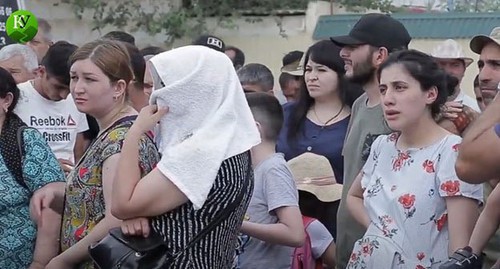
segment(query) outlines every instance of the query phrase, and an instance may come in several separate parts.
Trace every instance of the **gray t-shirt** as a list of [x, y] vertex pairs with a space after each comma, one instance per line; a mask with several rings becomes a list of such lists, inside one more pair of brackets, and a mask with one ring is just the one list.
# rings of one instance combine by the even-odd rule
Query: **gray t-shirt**
[[[283, 154], [276, 153], [265, 160], [258, 164], [254, 171], [254, 191], [247, 212], [250, 222], [265, 224], [273, 224], [279, 222], [274, 210], [286, 206], [298, 207], [298, 192], [292, 174], [285, 161]], [[259, 269], [263, 268], [284, 269], [290, 269], [292, 258], [294, 248], [285, 246], [270, 244], [254, 238], [249, 238], [247, 242], [243, 247], [243, 251], [239, 258], [239, 267], [242, 269]]]
[[365, 92], [354, 103], [351, 112], [351, 117], [343, 150], [344, 162], [344, 183], [343, 187], [342, 198], [337, 215], [337, 237], [336, 239], [338, 268], [346, 268], [355, 242], [363, 236], [365, 229], [351, 215], [347, 208], [345, 199], [350, 188], [355, 178], [360, 172], [370, 153], [371, 144], [380, 134], [387, 134], [391, 132], [385, 121], [381, 105], [370, 107], [367, 106], [368, 97]]
[[310, 223], [306, 230], [306, 231], [309, 236], [311, 244], [311, 248], [313, 256], [316, 259], [320, 258], [329, 246], [333, 241], [333, 237], [326, 227], [318, 220], [314, 220], [314, 221]]

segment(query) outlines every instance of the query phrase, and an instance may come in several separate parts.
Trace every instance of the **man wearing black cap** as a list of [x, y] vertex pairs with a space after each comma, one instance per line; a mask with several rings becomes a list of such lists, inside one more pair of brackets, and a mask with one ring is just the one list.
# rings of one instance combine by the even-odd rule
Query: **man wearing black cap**
[[192, 45], [200, 45], [205, 46], [224, 53], [225, 51], [225, 43], [219, 38], [215, 36], [211, 35], [202, 35], [195, 39], [192, 43]]
[[366, 92], [356, 100], [352, 108], [349, 129], [343, 149], [344, 163], [344, 185], [341, 202], [337, 217], [337, 268], [346, 268], [355, 242], [362, 237], [366, 228], [361, 226], [351, 215], [346, 206], [346, 196], [354, 180], [361, 170], [370, 152], [370, 147], [375, 138], [382, 134], [388, 134], [390, 130], [385, 122], [379, 96], [379, 83], [375, 72], [388, 57], [391, 52], [407, 48], [411, 38], [403, 24], [387, 15], [381, 14], [366, 14], [361, 17], [351, 30], [348, 35], [330, 38], [333, 42], [342, 47], [340, 54], [345, 63], [346, 77], [353, 82], [360, 84]]

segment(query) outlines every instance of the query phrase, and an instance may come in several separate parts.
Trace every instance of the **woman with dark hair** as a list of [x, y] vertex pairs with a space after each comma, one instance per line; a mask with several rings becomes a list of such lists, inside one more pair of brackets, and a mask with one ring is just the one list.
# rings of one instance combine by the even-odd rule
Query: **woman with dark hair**
[[[344, 78], [344, 62], [340, 56], [340, 48], [327, 39], [312, 45], [307, 51], [303, 62], [304, 78], [300, 89], [299, 98], [296, 102], [284, 104], [284, 111], [285, 121], [277, 143], [277, 151], [285, 154], [285, 159], [290, 160], [304, 153], [309, 152], [324, 156], [328, 159], [333, 169], [337, 183], [343, 184], [343, 162], [342, 151], [350, 117], [350, 107], [355, 99], [361, 94], [361, 88], [356, 88]], [[338, 202], [320, 206], [327, 211], [319, 220], [335, 235], [336, 227], [336, 214]]]
[[458, 82], [439, 68], [431, 56], [418, 51], [410, 50], [393, 53], [378, 71], [381, 99], [385, 120], [394, 133], [380, 136], [373, 142], [369, 157], [362, 171], [355, 180], [347, 195], [347, 206], [355, 219], [367, 228], [366, 233], [355, 245], [347, 268], [398, 268], [436, 269], [448, 259], [448, 255], [468, 243], [479, 212], [478, 207], [482, 200], [482, 186], [465, 183], [458, 178], [455, 171], [455, 163], [461, 138], [438, 125], [435, 118]]
[[342, 148], [350, 116], [350, 106], [361, 91], [348, 82], [344, 77], [344, 62], [339, 55], [341, 49], [330, 41], [324, 40], [312, 45], [305, 54], [304, 65], [304, 80], [300, 90], [300, 97], [296, 102], [284, 105], [285, 121], [277, 146], [278, 151], [284, 153], [287, 160], [291, 159], [305, 152], [310, 152], [327, 157], [333, 169], [338, 183], [343, 183], [343, 167]]
[[61, 217], [51, 210], [46, 210], [37, 223], [31, 220], [29, 208], [31, 196], [41, 189], [52, 188], [57, 185], [64, 186], [64, 174], [56, 158], [44, 138], [36, 129], [30, 128], [13, 112], [20, 96], [20, 92], [13, 77], [4, 69], [0, 67], [0, 126], [1, 130], [0, 139], [0, 262], [0, 268], [24, 269], [44, 268], [51, 258], [58, 254], [58, 225]]
[[[131, 127], [137, 116], [137, 112], [128, 103], [127, 87], [134, 77], [130, 64], [130, 58], [122, 42], [109, 40], [96, 40], [85, 44], [76, 50], [70, 58], [70, 90], [78, 110], [95, 118], [98, 124], [100, 131], [97, 137], [88, 148], [73, 170], [67, 177], [67, 184], [44, 195], [35, 195], [37, 212], [43, 212], [46, 207], [40, 208], [39, 203], [45, 201], [46, 205], [56, 205], [62, 208], [62, 221], [57, 225], [60, 229], [60, 241], [61, 253], [52, 259], [45, 269], [60, 269], [64, 268], [93, 269], [94, 265], [90, 258], [88, 251], [89, 246], [104, 237], [110, 229], [121, 225], [121, 220], [116, 218], [111, 212], [111, 194], [115, 191], [112, 184], [116, 178], [118, 161], [122, 153], [122, 149], [125, 138], [129, 133]], [[151, 136], [144, 134], [139, 137], [136, 143], [139, 153], [133, 163], [141, 174], [145, 174], [152, 170], [159, 158], [158, 152]]]

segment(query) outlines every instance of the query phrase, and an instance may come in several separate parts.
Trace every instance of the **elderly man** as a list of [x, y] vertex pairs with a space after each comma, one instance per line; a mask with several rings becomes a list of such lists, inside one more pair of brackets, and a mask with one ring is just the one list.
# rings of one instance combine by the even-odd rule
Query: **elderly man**
[[244, 66], [237, 71], [238, 76], [241, 84], [245, 92], [262, 92], [270, 94], [273, 94], [274, 80], [273, 74], [269, 68], [262, 64], [255, 63], [251, 63]]
[[33, 50], [29, 47], [25, 45], [19, 44], [12, 44], [4, 47], [0, 50], [0, 67], [4, 68], [12, 75], [15, 80], [17, 84], [22, 83], [35, 78], [38, 65], [37, 56]]
[[468, 96], [460, 90], [460, 85], [464, 76], [466, 69], [473, 61], [473, 59], [465, 56], [463, 51], [460, 45], [454, 40], [449, 39], [437, 45], [433, 50], [431, 54], [436, 60], [439, 65], [450, 75], [456, 77], [459, 81], [454, 93], [449, 99], [451, 101], [461, 102], [465, 105], [473, 109], [477, 112], [480, 112], [480, 109], [477, 103], [473, 98]]
[[39, 65], [41, 63], [43, 58], [46, 54], [49, 48], [53, 43], [51, 31], [52, 27], [45, 19], [38, 18], [38, 31], [34, 38], [26, 44], [34, 50], [37, 56]]

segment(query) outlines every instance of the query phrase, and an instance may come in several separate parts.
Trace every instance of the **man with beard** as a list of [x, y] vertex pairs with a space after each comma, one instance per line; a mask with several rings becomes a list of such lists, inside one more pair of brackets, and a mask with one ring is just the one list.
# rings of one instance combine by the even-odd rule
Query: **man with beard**
[[[491, 179], [500, 177], [500, 99], [499, 95], [500, 77], [500, 27], [495, 27], [489, 36], [478, 35], [473, 38], [470, 43], [471, 50], [480, 55], [478, 63], [479, 71], [478, 79], [481, 98], [486, 107], [483, 113], [466, 132], [462, 141], [457, 161], [455, 166], [457, 174], [464, 181], [477, 184]], [[500, 202], [498, 189], [500, 185], [496, 184], [492, 189], [487, 187], [485, 193], [488, 197], [484, 208], [471, 236], [469, 247], [458, 250], [451, 257], [446, 268], [470, 268], [470, 263], [476, 259], [480, 260], [481, 252], [487, 254], [483, 256], [485, 268], [500, 268], [499, 240], [498, 227], [500, 220], [498, 208]], [[494, 260], [498, 261], [491, 267]]]
[[480, 54], [478, 65], [480, 71], [479, 76], [479, 85], [483, 100], [487, 108], [466, 134], [461, 145], [460, 152], [456, 165], [457, 174], [462, 180], [472, 183], [478, 183], [483, 182], [491, 178], [500, 177], [500, 98], [498, 93], [500, 84], [500, 27], [496, 27], [489, 36], [477, 36], [472, 39], [470, 45], [472, 51], [476, 53]]
[[370, 147], [373, 141], [381, 134], [388, 134], [390, 130], [385, 122], [380, 100], [379, 82], [376, 73], [377, 69], [388, 57], [391, 52], [407, 48], [411, 38], [403, 24], [387, 15], [381, 14], [367, 14], [362, 16], [349, 33], [345, 36], [332, 37], [331, 40], [342, 48], [340, 55], [345, 61], [346, 76], [350, 81], [360, 84], [366, 92], [356, 100], [352, 108], [348, 132], [343, 150], [344, 162], [344, 185], [341, 202], [337, 217], [337, 268], [345, 268], [349, 260], [355, 241], [361, 238], [366, 230], [351, 215], [347, 208], [345, 199], [353, 181], [360, 172], [370, 152]]

